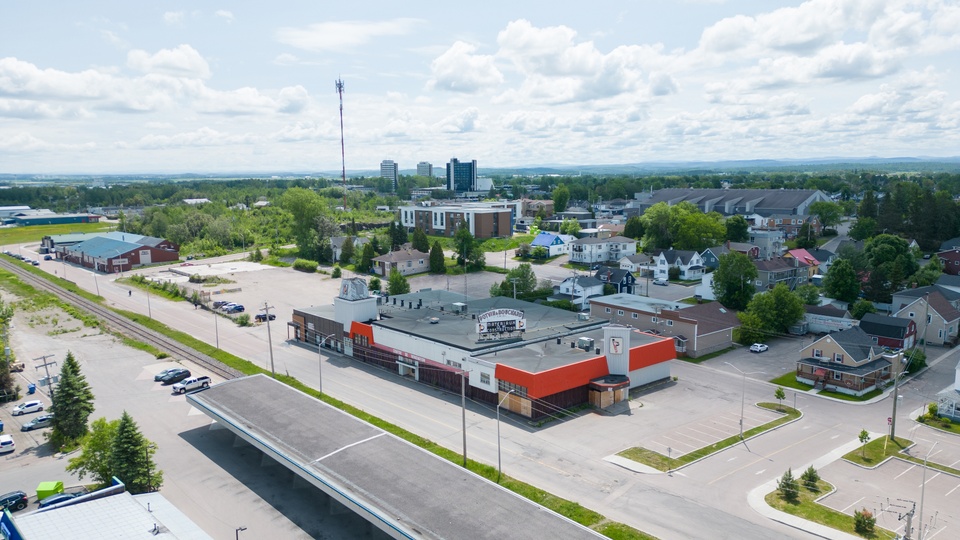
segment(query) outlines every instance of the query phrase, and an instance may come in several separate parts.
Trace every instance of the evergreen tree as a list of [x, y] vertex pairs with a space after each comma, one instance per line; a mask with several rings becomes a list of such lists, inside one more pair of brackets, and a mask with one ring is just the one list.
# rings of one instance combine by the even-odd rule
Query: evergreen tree
[[135, 494], [148, 492], [159, 488], [162, 483], [163, 474], [156, 466], [153, 461], [153, 457], [156, 447], [141, 434], [136, 423], [128, 413], [124, 411], [118, 423], [112, 445], [108, 462], [112, 474], [122, 481], [130, 493]]
[[343, 242], [341, 248], [341, 252], [339, 262], [344, 265], [353, 263], [351, 262], [355, 254], [355, 248], [353, 238], [348, 236]]
[[88, 430], [87, 421], [94, 408], [94, 396], [88, 382], [80, 371], [80, 365], [69, 350], [61, 367], [60, 379], [53, 392], [51, 410], [54, 416], [52, 423], [52, 430], [50, 438], [55, 447], [77, 440], [84, 436]]
[[406, 294], [410, 292], [410, 286], [405, 276], [398, 270], [395, 268], [390, 271], [388, 282], [388, 291], [390, 295]]
[[778, 487], [777, 488], [780, 493], [781, 498], [787, 501], [792, 502], [799, 500], [799, 484], [792, 474], [792, 470], [789, 468], [777, 482]]
[[878, 214], [878, 209], [877, 200], [873, 190], [867, 190], [864, 194], [863, 198], [857, 209], [858, 218], [865, 218], [876, 219]]
[[466, 260], [470, 258], [471, 253], [475, 251], [475, 240], [473, 236], [470, 232], [465, 222], [461, 222], [454, 235], [454, 243], [457, 254], [457, 265], [464, 265]]
[[436, 274], [441, 274], [446, 273], [445, 260], [444, 254], [439, 242], [440, 241], [435, 241], [430, 251], [430, 272]]
[[356, 271], [360, 273], [365, 273], [370, 271], [373, 263], [372, 260], [376, 255], [372, 241], [364, 245], [360, 260], [356, 265]]
[[421, 227], [417, 227], [414, 231], [411, 242], [414, 249], [426, 253], [430, 251], [430, 245], [427, 236]]

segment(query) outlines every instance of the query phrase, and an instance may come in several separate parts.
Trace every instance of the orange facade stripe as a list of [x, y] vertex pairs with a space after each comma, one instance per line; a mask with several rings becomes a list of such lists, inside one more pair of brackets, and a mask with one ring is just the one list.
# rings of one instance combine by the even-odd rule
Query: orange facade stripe
[[361, 335], [367, 337], [369, 344], [374, 344], [373, 329], [371, 325], [354, 321], [351, 321], [350, 336], [352, 340], [357, 335]]
[[575, 363], [536, 373], [532, 373], [501, 364], [497, 364], [495, 374], [497, 380], [504, 380], [526, 388], [528, 396], [532, 398], [541, 398], [555, 394], [562, 391], [586, 385], [590, 380], [608, 375], [608, 369], [605, 357], [601, 356]]
[[676, 358], [676, 350], [673, 338], [664, 338], [656, 342], [636, 347], [631, 348], [629, 359], [629, 370], [633, 371]]

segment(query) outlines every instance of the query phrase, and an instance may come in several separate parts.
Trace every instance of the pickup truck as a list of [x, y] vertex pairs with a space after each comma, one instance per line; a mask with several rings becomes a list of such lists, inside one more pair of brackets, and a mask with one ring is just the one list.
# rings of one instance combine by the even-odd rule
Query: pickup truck
[[209, 388], [211, 380], [209, 376], [201, 376], [199, 377], [191, 377], [173, 385], [173, 392], [176, 393], [183, 394], [187, 392], [201, 388]]

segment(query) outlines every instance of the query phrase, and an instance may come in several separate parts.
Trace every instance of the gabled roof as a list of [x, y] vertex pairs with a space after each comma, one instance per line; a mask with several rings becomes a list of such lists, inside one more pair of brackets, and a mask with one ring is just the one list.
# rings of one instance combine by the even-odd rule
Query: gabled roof
[[572, 243], [583, 245], [586, 244], [595, 244], [618, 243], [636, 243], [637, 241], [633, 239], [621, 236], [615, 236], [603, 239], [592, 237], [579, 239]]
[[944, 273], [940, 275], [940, 276], [935, 284], [942, 287], [955, 287], [960, 288], [960, 275], [953, 275]]
[[886, 337], [896, 339], [905, 339], [909, 325], [914, 321], [908, 318], [891, 317], [874, 313], [867, 313], [862, 319], [859, 326], [868, 334], [872, 336]]
[[622, 257], [620, 260], [626, 259], [634, 264], [646, 264], [652, 261], [652, 257], [642, 253], [638, 253], [633, 255]]
[[370, 242], [369, 238], [357, 236], [355, 237], [345, 236], [336, 236], [331, 238], [331, 244], [334, 249], [340, 249], [348, 237], [349, 238], [353, 238], [354, 247], [362, 246]]
[[770, 260], [758, 260], [752, 261], [760, 272], [770, 272], [783, 271], [800, 267], [805, 268], [809, 266], [808, 264], [802, 261], [795, 259], [788, 261], [778, 257]]
[[[669, 188], [655, 191], [649, 199], [644, 201], [644, 205], [650, 205], [660, 202], [667, 202], [672, 205], [684, 200], [697, 204], [703, 201], [715, 201], [712, 209], [721, 213], [728, 202], [734, 203], [738, 206], [742, 206], [749, 201], [757, 202], [754, 211], [759, 213], [767, 209], [785, 209], [796, 208], [817, 194], [817, 190], [746, 189], [701, 189]], [[827, 200], [826, 194], [822, 194], [822, 200]]]
[[810, 248], [805, 250], [812, 256], [818, 260], [821, 264], [827, 261], [831, 258], [836, 256], [835, 253], [825, 249], [819, 248]]
[[629, 271], [624, 269], [615, 268], [600, 268], [593, 277], [605, 283], [615, 284], [622, 283], [627, 276], [633, 274]]
[[744, 242], [728, 242], [728, 249], [734, 251], [743, 252], [747, 252], [756, 249], [760, 249], [755, 245], [750, 243]]
[[547, 232], [540, 232], [534, 239], [530, 244], [533, 247], [549, 247], [553, 245], [555, 241], [559, 238], [559, 235]]
[[938, 284], [903, 290], [896, 292], [893, 296], [897, 297], [916, 298], [920, 298], [928, 294], [938, 293], [951, 303], [960, 299], [960, 293]]
[[404, 262], [412, 260], [428, 259], [430, 254], [411, 249], [407, 250], [393, 251], [383, 255], [374, 258], [373, 261], [384, 262]]
[[681, 250], [676, 250], [672, 249], [664, 250], [656, 254], [656, 257], [663, 255], [669, 265], [675, 264], [679, 259], [679, 263], [684, 265], [689, 264], [693, 256], [699, 254], [695, 251]]
[[590, 276], [579, 276], [575, 278], [572, 277], [564, 279], [563, 283], [571, 282], [575, 279], [576, 281], [576, 286], [579, 286], [583, 288], [587, 288], [601, 286], [605, 283], [594, 277]]
[[942, 243], [940, 247], [940, 251], [944, 251], [956, 248], [960, 248], [960, 237], [957, 237], [946, 240]]
[[852, 360], [859, 362], [869, 359], [874, 345], [870, 336], [862, 329], [858, 325], [854, 327], [830, 334], [816, 342], [832, 338], [838, 345], [842, 347]]
[[817, 315], [841, 318], [850, 318], [850, 314], [847, 310], [836, 307], [830, 304], [820, 306], [804, 305], [804, 310], [808, 313]]
[[813, 255], [809, 253], [806, 249], [799, 248], [797, 249], [789, 250], [787, 253], [793, 258], [806, 263], [811, 266], [816, 266], [820, 264], [820, 261], [816, 259]]
[[102, 236], [99, 236], [76, 244], [66, 249], [70, 252], [81, 252], [90, 257], [98, 259], [109, 259], [121, 257], [125, 254], [141, 249], [143, 245], [131, 242], [126, 242]]
[[928, 300], [930, 308], [936, 311], [945, 321], [950, 322], [960, 319], [960, 313], [939, 291], [929, 295]]
[[679, 312], [680, 315], [685, 318], [695, 319], [698, 323], [697, 330], [698, 335], [703, 335], [712, 333], [721, 330], [740, 327], [741, 323], [734, 311], [726, 308], [718, 302], [709, 302], [707, 303], [694, 305]]
[[701, 256], [709, 251], [715, 256], [719, 258], [719, 256], [730, 252], [730, 249], [725, 245], [716, 246], [710, 247], [704, 250], [701, 254]]

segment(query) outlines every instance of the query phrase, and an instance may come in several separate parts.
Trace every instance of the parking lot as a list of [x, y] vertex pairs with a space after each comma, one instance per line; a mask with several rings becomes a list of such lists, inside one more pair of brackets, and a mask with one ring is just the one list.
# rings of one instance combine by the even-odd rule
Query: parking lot
[[[713, 410], [710, 416], [679, 426], [675, 429], [654, 435], [643, 445], [648, 449], [666, 455], [678, 457], [735, 435], [740, 433], [740, 409], [728, 407], [721, 411]], [[774, 420], [782, 416], [776, 412], [750, 405], [744, 408], [743, 423], [743, 432]]]

